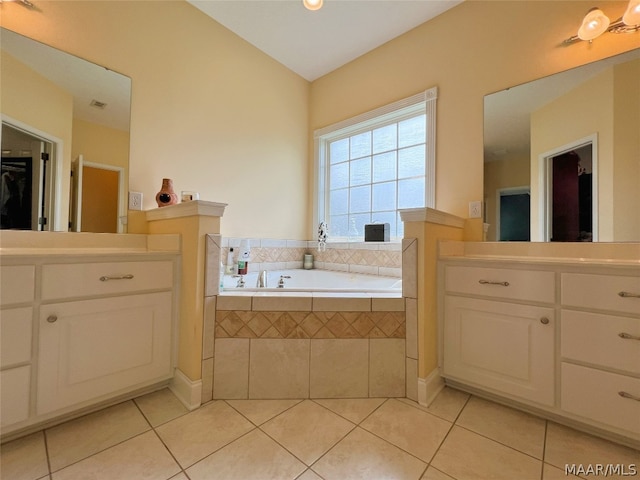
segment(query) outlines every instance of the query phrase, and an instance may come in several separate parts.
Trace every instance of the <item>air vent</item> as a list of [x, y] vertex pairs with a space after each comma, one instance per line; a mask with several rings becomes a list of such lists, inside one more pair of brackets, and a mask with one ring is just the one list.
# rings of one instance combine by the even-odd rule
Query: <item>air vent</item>
[[104, 109], [107, 105], [106, 103], [93, 99], [90, 103], [90, 105], [97, 108]]

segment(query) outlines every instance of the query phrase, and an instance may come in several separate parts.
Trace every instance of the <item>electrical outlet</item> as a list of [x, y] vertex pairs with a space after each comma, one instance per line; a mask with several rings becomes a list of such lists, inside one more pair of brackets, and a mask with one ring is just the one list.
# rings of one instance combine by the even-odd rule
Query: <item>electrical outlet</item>
[[473, 202], [469, 202], [469, 218], [481, 218], [482, 216], [482, 202], [480, 201], [471, 201]]
[[129, 192], [129, 210], [142, 210], [142, 206], [143, 194], [140, 192]]

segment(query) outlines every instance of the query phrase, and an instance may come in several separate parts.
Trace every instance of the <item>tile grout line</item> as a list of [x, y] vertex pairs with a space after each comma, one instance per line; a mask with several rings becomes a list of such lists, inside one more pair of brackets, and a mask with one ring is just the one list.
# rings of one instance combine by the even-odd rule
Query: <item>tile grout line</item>
[[48, 475], [50, 479], [52, 474], [51, 463], [49, 453], [48, 441], [47, 440], [46, 429], [43, 429], [42, 432], [44, 443], [46, 457], [47, 463]]
[[[462, 413], [467, 406], [472, 396], [473, 395], [469, 395], [464, 403], [464, 404], [452, 422], [450, 427], [446, 434], [436, 449], [428, 463], [427, 468], [432, 465], [433, 460], [435, 459], [441, 448], [446, 441], [449, 435], [455, 426], [457, 426], [457, 422]], [[449, 473], [443, 471], [446, 475], [451, 476]], [[437, 416], [436, 416], [438, 418], [442, 418]], [[437, 469], [435, 470], [442, 471]]]
[[[177, 475], [181, 472], [189, 479], [189, 477], [186, 473], [182, 466], [175, 457], [169, 448], [156, 430], [156, 426], [152, 425], [150, 420], [145, 414], [141, 407], [137, 404], [136, 398], [132, 399], [134, 404], [141, 414], [149, 426], [151, 430], [161, 443], [172, 458], [180, 470], [181, 471], [169, 477], [169, 479]], [[171, 420], [163, 423], [157, 426], [163, 425]], [[182, 415], [179, 416], [175, 418], [180, 418]]]
[[539, 462], [544, 463], [542, 459], [534, 456], [528, 453], [522, 451], [512, 446], [506, 444], [500, 441], [466, 427], [461, 425], [456, 425], [457, 427], [482, 437], [504, 447], [526, 456]]
[[541, 474], [540, 475], [540, 480], [544, 480], [544, 470], [546, 451], [547, 436], [548, 426], [548, 422], [549, 421], [545, 420], [544, 430], [543, 441], [542, 462]]
[[130, 437], [120, 441], [114, 444], [97, 451], [87, 456], [62, 467], [55, 471], [50, 473], [50, 475], [60, 472], [74, 465], [76, 465], [84, 461], [93, 457], [122, 444], [128, 441], [141, 436], [154, 430], [152, 427], [147, 430], [138, 433]]
[[[309, 465], [294, 453], [290, 451], [287, 447], [274, 438], [266, 431], [261, 427], [255, 427], [258, 429], [269, 438], [300, 462], [306, 467], [305, 471], [312, 468], [310, 467], [317, 462], [321, 458], [332, 449], [350, 433], [357, 426], [351, 422], [355, 427], [351, 429], [341, 438], [333, 445], [323, 454], [310, 465]], [[264, 425], [269, 422], [265, 422], [261, 425]], [[280, 417], [280, 413], [278, 416], [272, 418]], [[297, 405], [303, 402], [299, 402]], [[304, 399], [303, 401], [309, 399]]]
[[530, 414], [533, 417], [544, 421], [545, 422], [543, 438], [543, 447], [542, 458], [538, 458], [528, 453], [518, 449], [501, 441], [462, 425], [458, 424], [457, 423], [462, 412], [469, 402], [474, 395], [470, 394], [465, 405], [461, 410], [455, 420], [454, 425], [469, 432], [476, 434], [493, 442], [527, 456], [544, 464], [544, 455], [546, 439], [547, 425], [548, 421], [534, 415]]
[[[146, 433], [154, 429], [143, 414], [142, 418], [146, 421], [149, 428], [141, 432], [134, 434], [128, 438], [124, 439], [97, 451], [89, 455], [64, 466], [53, 472], [50, 465], [48, 450], [48, 443], [46, 443], [47, 447], [47, 459], [49, 464], [50, 476], [54, 473], [59, 472], [71, 466], [79, 463], [85, 460], [130, 440]], [[138, 410], [137, 405], [133, 399], [129, 399], [90, 413], [63, 423], [50, 428], [54, 428], [60, 425], [64, 425], [80, 418], [84, 418], [112, 407], [130, 402], [134, 404]], [[47, 430], [46, 428], [43, 433]]]

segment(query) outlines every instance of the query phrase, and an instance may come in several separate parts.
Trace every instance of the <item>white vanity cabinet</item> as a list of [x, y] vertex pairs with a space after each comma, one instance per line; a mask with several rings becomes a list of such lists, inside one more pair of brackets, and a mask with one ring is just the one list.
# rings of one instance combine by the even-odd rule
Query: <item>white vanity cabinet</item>
[[29, 402], [31, 390], [32, 328], [35, 270], [34, 265], [14, 265], [10, 266], [2, 265], [0, 269], [1, 292], [0, 299], [0, 426], [5, 426], [26, 420], [29, 415]]
[[640, 437], [640, 276], [562, 273], [561, 382], [561, 409], [569, 413], [629, 432]]
[[444, 257], [439, 263], [440, 366], [442, 375], [449, 384], [489, 395], [537, 413], [549, 413], [557, 420], [564, 419], [568, 424], [636, 446], [640, 445], [640, 264], [629, 262], [616, 265], [611, 262], [529, 261], [525, 258], [505, 260], [462, 257]]
[[[446, 266], [444, 273], [445, 279], [443, 348], [444, 352], [443, 376], [470, 383], [545, 405], [554, 405], [554, 342], [555, 318], [553, 309], [546, 305], [554, 302], [554, 275], [546, 272], [458, 266]], [[528, 303], [516, 303], [504, 300], [521, 300]]]
[[[91, 255], [48, 255], [3, 259], [2, 274], [2, 433], [5, 434], [122, 396], [140, 389], [165, 382], [172, 378], [175, 359], [176, 278], [178, 265], [177, 254], [149, 254]], [[32, 265], [5, 265], [13, 261], [31, 261]], [[5, 301], [11, 298], [18, 299], [9, 308], [5, 307]], [[17, 281], [10, 282], [8, 272], [12, 274]]]

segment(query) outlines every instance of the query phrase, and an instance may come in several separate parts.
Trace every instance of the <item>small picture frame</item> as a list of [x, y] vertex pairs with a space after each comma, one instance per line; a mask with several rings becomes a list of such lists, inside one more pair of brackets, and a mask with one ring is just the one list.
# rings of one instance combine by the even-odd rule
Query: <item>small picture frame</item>
[[199, 194], [198, 192], [188, 191], [182, 191], [181, 194], [181, 202], [187, 202], [195, 200], [199, 200]]

